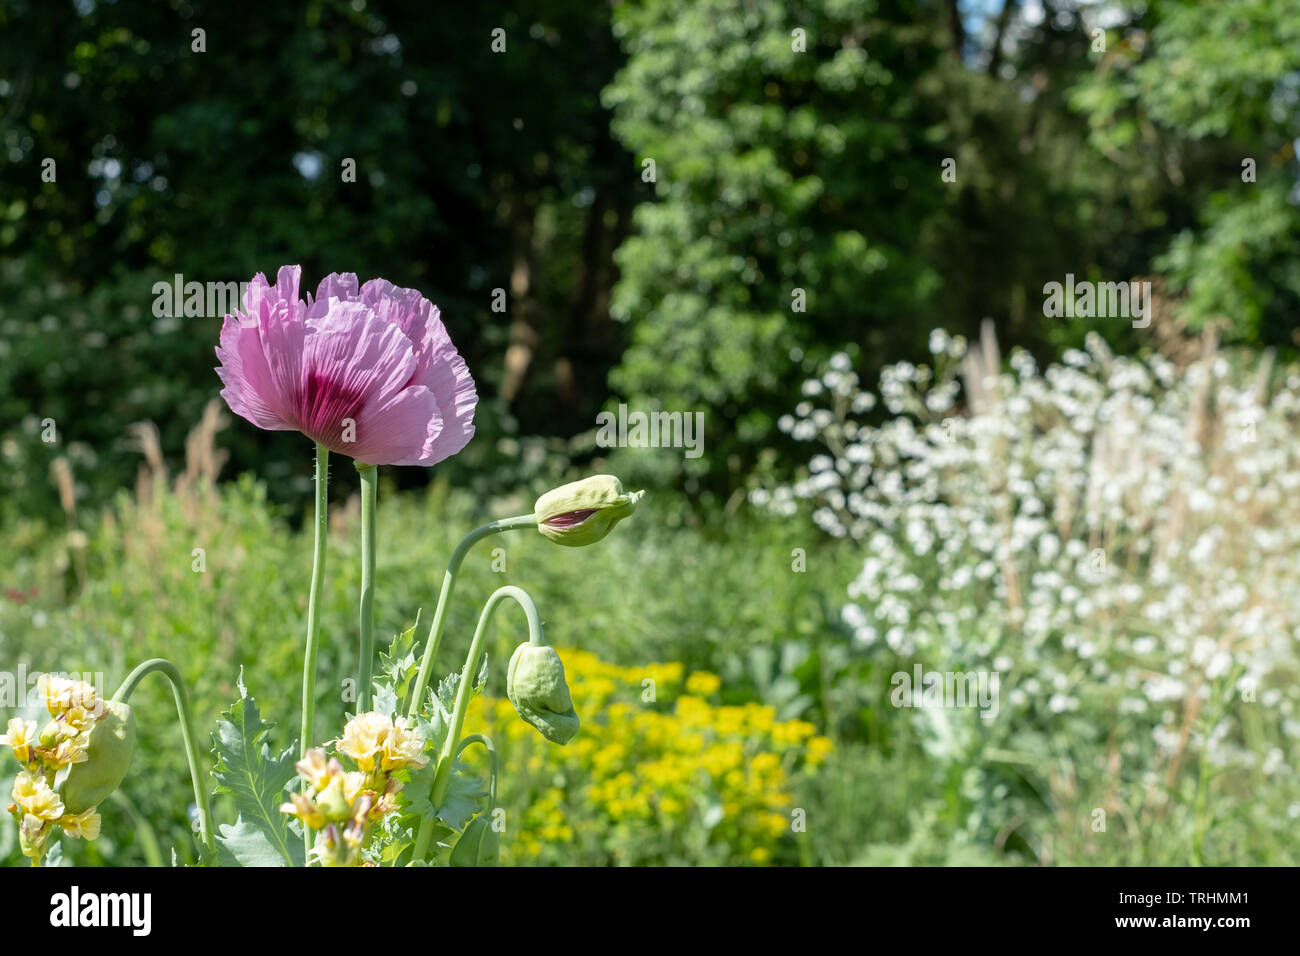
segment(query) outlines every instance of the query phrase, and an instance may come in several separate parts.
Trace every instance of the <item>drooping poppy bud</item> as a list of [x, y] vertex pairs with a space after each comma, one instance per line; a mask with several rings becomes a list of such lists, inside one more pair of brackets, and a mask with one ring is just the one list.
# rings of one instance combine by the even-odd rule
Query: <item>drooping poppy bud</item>
[[633, 512], [638, 500], [644, 495], [643, 491], [625, 493], [620, 480], [615, 476], [597, 475], [553, 489], [540, 497], [534, 507], [539, 531], [549, 539], [563, 545], [576, 547], [592, 544], [606, 536], [616, 523]]
[[509, 662], [507, 678], [507, 695], [521, 717], [540, 731], [548, 740], [563, 745], [572, 739], [579, 729], [580, 721], [573, 707], [561, 660], [557, 652], [550, 646], [524, 643], [517, 648]]
[[69, 813], [78, 814], [95, 807], [118, 787], [126, 775], [134, 748], [136, 729], [133, 711], [128, 704], [116, 701], [102, 702], [104, 710], [89, 732], [86, 761], [71, 764], [61, 791], [62, 799]]

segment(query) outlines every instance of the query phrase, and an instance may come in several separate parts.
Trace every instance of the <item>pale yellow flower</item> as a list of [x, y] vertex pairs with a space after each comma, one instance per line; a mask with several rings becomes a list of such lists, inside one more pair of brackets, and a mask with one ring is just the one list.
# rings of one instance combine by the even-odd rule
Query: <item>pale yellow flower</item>
[[377, 712], [368, 712], [356, 716], [345, 725], [344, 733], [337, 743], [338, 749], [355, 761], [361, 770], [368, 771], [373, 769], [375, 756], [380, 752], [394, 725], [388, 717]]
[[352, 811], [352, 801], [355, 797], [356, 789], [353, 783], [353, 793], [350, 798], [347, 792], [349, 786], [348, 775], [342, 774], [335, 774], [330, 782], [317, 798], [317, 806], [328, 821], [338, 821], [348, 818]]
[[311, 799], [307, 795], [299, 793], [290, 794], [290, 802], [284, 804], [280, 807], [280, 811], [294, 816], [299, 819], [309, 828], [315, 830], [321, 829], [327, 822], [324, 815]]
[[47, 763], [57, 770], [72, 764], [85, 762], [88, 758], [89, 732], [61, 740], [55, 748], [44, 752]]
[[31, 758], [31, 749], [34, 742], [37, 729], [35, 721], [25, 721], [19, 718], [12, 718], [8, 721], [5, 735], [0, 735], [0, 744], [6, 744], [13, 749], [16, 759], [22, 763], [27, 763]]
[[332, 773], [324, 750], [319, 748], [313, 748], [308, 750], [304, 756], [296, 765], [297, 772], [318, 791], [323, 790], [328, 784]]
[[408, 728], [406, 717], [400, 717], [395, 720], [392, 730], [383, 742], [383, 752], [381, 767], [385, 772], [402, 769], [407, 766], [412, 766], [418, 769], [427, 765], [429, 758], [423, 754], [425, 743], [423, 734], [416, 728]]
[[42, 776], [25, 771], [18, 774], [14, 782], [12, 796], [24, 813], [42, 820], [55, 821], [64, 814], [64, 806], [57, 793], [49, 787]]
[[94, 840], [100, 835], [102, 818], [93, 808], [76, 815], [69, 814], [62, 817], [57, 823], [70, 837]]
[[366, 782], [366, 774], [354, 771], [342, 774], [342, 792], [350, 808], [355, 802], [357, 797], [364, 789]]
[[97, 716], [102, 708], [102, 702], [98, 700], [93, 686], [85, 682], [71, 680], [53, 675], [45, 674], [38, 679], [37, 686], [45, 701], [46, 706], [51, 716], [55, 716], [74, 707], [83, 708]]
[[62, 715], [59, 731], [62, 737], [74, 737], [90, 731], [96, 720], [106, 712], [101, 701], [95, 701], [99, 706], [97, 711], [78, 705], [70, 706]]

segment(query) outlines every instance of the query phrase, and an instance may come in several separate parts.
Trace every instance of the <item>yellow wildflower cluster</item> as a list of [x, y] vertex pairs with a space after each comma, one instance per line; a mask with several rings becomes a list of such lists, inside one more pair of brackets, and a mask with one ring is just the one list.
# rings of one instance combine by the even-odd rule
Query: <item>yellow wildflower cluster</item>
[[313, 854], [325, 866], [362, 866], [362, 854], [373, 823], [396, 808], [396, 796], [404, 784], [391, 775], [407, 767], [420, 768], [428, 764], [423, 735], [400, 717], [395, 720], [374, 711], [357, 715], [346, 726], [343, 734], [335, 743], [336, 749], [356, 763], [357, 771], [346, 771], [340, 761], [319, 748], [310, 749], [296, 766], [300, 775], [309, 785], [306, 793], [296, 793], [279, 809], [302, 820], [303, 825], [317, 833]]
[[91, 729], [108, 711], [91, 684], [44, 674], [38, 681], [38, 688], [51, 718], [38, 733], [36, 721], [13, 717], [7, 722], [6, 733], [0, 736], [0, 744], [8, 745], [23, 768], [16, 777], [7, 809], [18, 823], [22, 853], [37, 862], [44, 854], [48, 838], [57, 826], [73, 838], [97, 839], [102, 819], [93, 807], [74, 814], [68, 811], [53, 784], [60, 770], [87, 760]]
[[795, 849], [793, 833], [794, 789], [800, 775], [825, 759], [832, 745], [806, 721], [778, 721], [773, 708], [754, 703], [726, 707], [710, 701], [722, 687], [717, 675], [698, 671], [686, 676], [679, 662], [620, 668], [581, 650], [562, 652], [574, 706], [584, 719], [581, 731], [566, 748], [550, 747], [516, 715], [509, 701], [490, 698], [470, 710], [467, 732], [488, 732], [498, 741], [506, 787], [500, 796], [515, 827], [508, 825], [502, 848], [504, 862], [629, 864], [693, 862], [761, 864], [791, 858]]

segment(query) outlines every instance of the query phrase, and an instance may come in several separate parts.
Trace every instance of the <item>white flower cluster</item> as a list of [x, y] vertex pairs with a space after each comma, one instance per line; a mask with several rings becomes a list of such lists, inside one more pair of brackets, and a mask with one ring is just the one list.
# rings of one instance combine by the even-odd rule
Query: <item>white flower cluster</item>
[[1245, 707], [1281, 738], [1300, 738], [1300, 680], [1300, 372], [1259, 376], [1208, 346], [1201, 361], [1183, 368], [1159, 356], [1142, 360], [1112, 354], [1099, 336], [1040, 373], [1029, 353], [1016, 351], [1003, 372], [990, 330], [975, 348], [939, 329], [929, 339], [936, 369], [900, 363], [883, 370], [878, 394], [888, 416], [877, 426], [859, 420], [877, 404], [840, 354], [821, 378], [804, 384], [802, 403], [779, 426], [794, 438], [823, 444], [803, 481], [754, 496], [755, 503], [789, 514], [811, 500], [816, 523], [828, 533], [862, 542], [866, 557], [842, 613], [860, 649], [938, 665], [1001, 670], [1003, 706], [998, 723], [1046, 729], [1072, 712], [1118, 743], [1120, 758], [1141, 764], [1152, 787], [1202, 751], [1212, 764], [1257, 767], [1270, 774], [1291, 773], [1280, 752], [1252, 753], [1239, 731]]

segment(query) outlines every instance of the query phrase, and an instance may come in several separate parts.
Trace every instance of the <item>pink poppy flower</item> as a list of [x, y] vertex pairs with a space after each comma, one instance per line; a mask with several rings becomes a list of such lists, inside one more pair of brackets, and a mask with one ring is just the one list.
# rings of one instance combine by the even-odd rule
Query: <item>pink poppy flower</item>
[[248, 287], [242, 312], [226, 315], [216, 353], [221, 364], [216, 370], [225, 387], [221, 394], [233, 412], [266, 430], [296, 430], [334, 451], [370, 465], [432, 465], [460, 451], [472, 436], [477, 396], [472, 377], [441, 322], [438, 308], [414, 290], [399, 288], [380, 278], [359, 286], [355, 273], [331, 274], [320, 282], [315, 299], [299, 300], [300, 266], [283, 266], [272, 286], [260, 272]]

